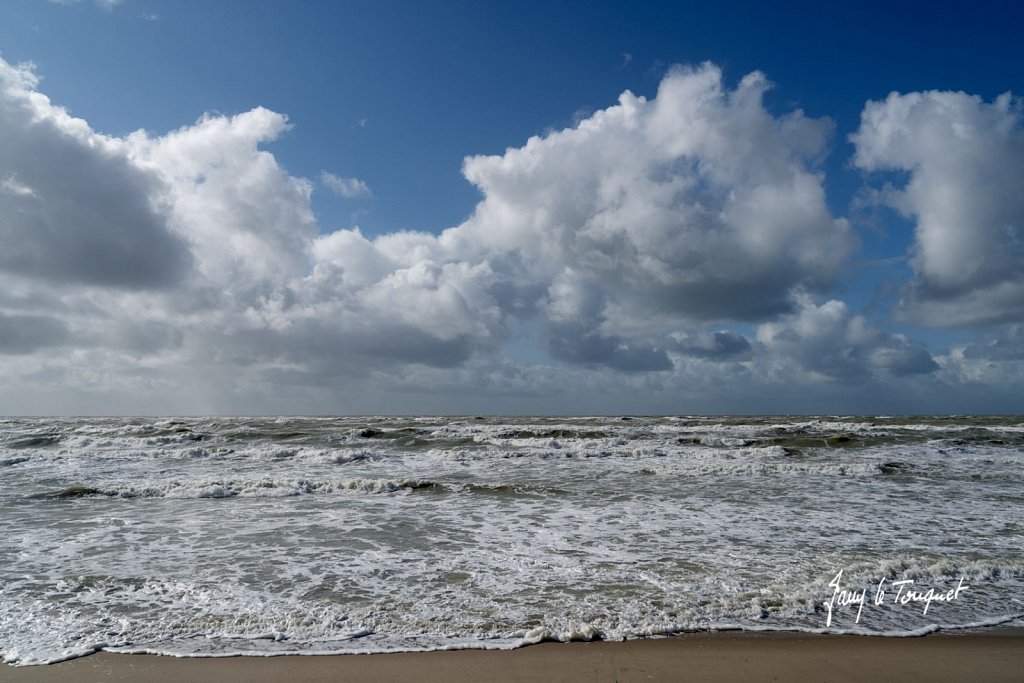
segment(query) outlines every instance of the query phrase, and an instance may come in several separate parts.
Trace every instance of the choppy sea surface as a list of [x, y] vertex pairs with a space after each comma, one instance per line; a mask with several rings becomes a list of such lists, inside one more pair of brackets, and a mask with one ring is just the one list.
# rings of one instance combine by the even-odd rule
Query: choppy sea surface
[[103, 650], [193, 656], [301, 654], [515, 647], [544, 640], [624, 639], [712, 629], [785, 630], [903, 635], [1024, 623], [1024, 417], [865, 417], [289, 418], [9, 418], [0, 420], [0, 654], [10, 665], [42, 664]]

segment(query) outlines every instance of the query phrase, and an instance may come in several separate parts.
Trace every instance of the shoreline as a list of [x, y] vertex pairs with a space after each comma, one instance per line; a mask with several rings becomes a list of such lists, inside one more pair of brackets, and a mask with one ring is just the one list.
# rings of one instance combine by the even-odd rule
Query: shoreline
[[957, 681], [961, 680], [1016, 681], [1024, 669], [1024, 629], [1011, 628], [899, 638], [876, 636], [731, 631], [690, 633], [668, 637], [633, 640], [559, 643], [546, 642], [511, 650], [462, 650], [380, 654], [183, 657], [102, 652], [54, 664], [19, 667], [1, 665], [0, 680], [18, 683], [47, 683], [66, 680], [123, 681], [145, 680], [163, 683], [182, 680], [239, 683], [246, 681], [490, 681], [585, 681], [718, 680], [867, 681], [886, 680]]

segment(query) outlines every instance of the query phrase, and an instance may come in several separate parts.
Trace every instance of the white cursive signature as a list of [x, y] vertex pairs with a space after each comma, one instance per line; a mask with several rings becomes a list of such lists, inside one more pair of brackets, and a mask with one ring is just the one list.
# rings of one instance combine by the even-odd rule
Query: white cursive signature
[[[927, 614], [932, 602], [951, 602], [959, 598], [961, 593], [971, 587], [965, 583], [964, 577], [960, 577], [958, 584], [955, 588], [944, 591], [931, 588], [924, 590], [918, 590], [913, 587], [915, 582], [912, 578], [891, 582], [891, 586], [897, 590], [891, 602], [894, 605], [905, 605], [912, 602], [924, 604], [923, 615]], [[823, 604], [827, 610], [826, 627], [831, 626], [835, 606], [859, 605], [855, 622], [859, 624], [866, 600], [867, 589], [856, 590], [843, 588], [841, 584], [843, 570], [841, 569], [827, 585], [833, 588], [832, 596]], [[887, 579], [882, 578], [876, 588], [873, 602], [877, 607], [885, 604], [887, 594], [885, 588]]]

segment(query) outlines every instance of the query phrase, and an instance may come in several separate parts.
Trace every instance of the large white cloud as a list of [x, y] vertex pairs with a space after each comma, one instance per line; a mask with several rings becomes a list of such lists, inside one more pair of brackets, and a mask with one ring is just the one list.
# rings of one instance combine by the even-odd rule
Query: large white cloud
[[[122, 138], [104, 136], [45, 99], [31, 70], [0, 63], [0, 238], [7, 249], [0, 258], [0, 373], [8, 384], [0, 396], [0, 412], [264, 411], [471, 410], [572, 410], [599, 409], [595, 397], [620, 389], [650, 411], [672, 405], [672, 396], [692, 396], [706, 410], [731, 387], [762, 388], [786, 384], [868, 383], [935, 374], [935, 361], [921, 345], [873, 327], [838, 300], [819, 303], [852, 251], [853, 240], [846, 222], [829, 215], [819, 168], [832, 125], [797, 112], [775, 117], [761, 103], [768, 81], [755, 72], [730, 90], [715, 66], [673, 70], [651, 100], [629, 94], [570, 129], [539, 136], [501, 155], [468, 158], [463, 171], [484, 195], [469, 220], [440, 234], [397, 232], [369, 238], [355, 228], [322, 235], [309, 204], [314, 183], [291, 175], [265, 147], [289, 128], [286, 116], [261, 108], [233, 116], [208, 115], [166, 135], [140, 131]], [[515, 362], [502, 352], [510, 342], [526, 342], [533, 361]]]
[[617, 105], [596, 113], [575, 128], [532, 139], [522, 148], [510, 149], [502, 156], [467, 158], [463, 172], [486, 196], [467, 223], [441, 237], [444, 244], [460, 252], [515, 253], [522, 281], [550, 283], [546, 305], [564, 313], [574, 304], [560, 301], [566, 280], [598, 282], [604, 302], [596, 312], [578, 311], [592, 322], [618, 304], [672, 321], [763, 318], [787, 309], [792, 287], [828, 284], [851, 249], [846, 223], [832, 218], [826, 206], [822, 178], [812, 165], [823, 153], [832, 122], [807, 118], [799, 111], [775, 118], [764, 109], [761, 99], [769, 84], [759, 72], [747, 75], [733, 92], [724, 87], [719, 69], [706, 65], [694, 70], [676, 69], [663, 80], [653, 101], [624, 92]]
[[171, 228], [189, 242], [198, 262], [199, 278], [206, 283], [238, 289], [254, 283], [286, 283], [305, 275], [309, 268], [308, 245], [318, 231], [309, 203], [313, 189], [310, 181], [292, 177], [280, 167], [272, 154], [258, 148], [259, 144], [275, 140], [288, 126], [286, 117], [261, 107], [234, 117], [205, 115], [195, 124], [155, 138], [141, 131], [130, 135], [125, 142], [134, 161], [162, 179], [162, 186], [154, 193], [157, 201], [166, 206]]
[[776, 119], [760, 102], [768, 84], [760, 73], [747, 76], [733, 92], [725, 89], [719, 69], [708, 64], [696, 70], [676, 70], [666, 77], [653, 101], [625, 93], [617, 106], [598, 112], [572, 129], [534, 138], [500, 156], [468, 158], [463, 172], [485, 195], [470, 219], [438, 236], [402, 232], [368, 240], [356, 231], [340, 231], [314, 241], [315, 271], [306, 285], [317, 287], [316, 301], [331, 299], [336, 317], [356, 316], [356, 329], [383, 323], [377, 319], [386, 311], [388, 328], [400, 323], [443, 341], [459, 340], [461, 349], [492, 348], [504, 333], [509, 316], [542, 321], [547, 351], [566, 362], [634, 370], [671, 369], [665, 347], [678, 327], [710, 320], [758, 320], [789, 310], [792, 289], [823, 287], [835, 277], [852, 244], [845, 221], [831, 218], [814, 161], [821, 156], [832, 124], [795, 113]]
[[1007, 93], [990, 103], [961, 92], [928, 91], [903, 94], [892, 93], [883, 101], [869, 102], [863, 111], [860, 129], [850, 138], [856, 146], [855, 165], [869, 171], [898, 171], [909, 175], [901, 187], [890, 186], [880, 193], [881, 199], [916, 222], [913, 260], [914, 280], [903, 303], [904, 314], [931, 326], [963, 326], [1024, 320], [1024, 122], [1021, 102]]

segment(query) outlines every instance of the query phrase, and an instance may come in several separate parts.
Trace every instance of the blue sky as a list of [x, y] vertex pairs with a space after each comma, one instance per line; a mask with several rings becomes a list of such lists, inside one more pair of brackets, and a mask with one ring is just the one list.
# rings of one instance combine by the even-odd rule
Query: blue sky
[[[5, 412], [92, 412], [96, 395], [115, 396], [110, 412], [514, 412], [773, 412], [869, 412], [882, 394], [881, 412], [1020, 412], [1021, 369], [1021, 204], [1012, 197], [1022, 171], [1020, 101], [997, 107], [1000, 93], [1021, 93], [1024, 52], [1014, 34], [1024, 14], [1015, 2], [921, 8], [920, 3], [529, 3], [78, 1], [11, 0], [0, 6], [0, 51], [14, 95], [6, 125], [18, 139], [25, 92], [40, 92], [107, 140], [122, 141], [127, 167], [110, 172], [134, 188], [160, 175], [163, 189], [142, 191], [153, 214], [135, 218], [98, 197], [123, 197], [124, 188], [81, 186], [94, 204], [68, 208], [70, 216], [99, 216], [96, 226], [41, 209], [33, 224], [23, 203], [46, 195], [31, 149], [56, 144], [37, 126], [22, 158], [11, 152], [0, 162], [11, 219], [0, 237], [41, 259], [7, 267], [12, 294], [0, 303], [11, 392], [0, 403]], [[672, 84], [720, 101], [693, 115], [681, 94], [673, 118], [726, 116], [718, 135], [737, 136], [729, 148], [680, 151], [664, 172], [662, 122], [643, 146], [622, 148], [637, 183], [622, 186], [623, 206], [576, 206], [563, 223], [542, 224], [566, 209], [543, 193], [564, 180], [568, 195], [620, 182], [623, 170], [599, 152], [578, 152], [579, 164], [607, 164], [598, 175], [562, 161], [558, 132], [604, 125], [607, 130], [565, 145], [616, 145], [622, 139], [600, 118], [627, 89], [653, 107]], [[150, 252], [125, 250], [128, 268], [111, 255], [106, 275], [83, 275], [93, 301], [120, 332], [85, 314], [75, 254], [111, 253], [149, 238], [187, 246], [167, 289], [129, 277]], [[779, 152], [777, 172], [812, 180], [824, 203], [802, 228], [756, 227], [765, 211], [789, 215], [807, 205], [755, 204], [786, 184], [747, 178], [738, 168]], [[232, 135], [234, 116], [266, 111], [248, 143], [206, 170], [181, 164], [175, 144], [215, 149]], [[679, 194], [654, 219], [638, 206], [658, 200], [640, 185], [661, 172], [713, 187], [710, 196]], [[231, 275], [261, 285], [210, 304], [206, 316], [184, 312], [229, 287], [210, 274], [244, 260], [261, 265]], [[226, 163], [237, 176], [267, 161], [251, 197], [203, 180]], [[696, 206], [718, 212], [737, 244], [704, 240], [712, 229], [688, 223]], [[51, 243], [28, 244], [45, 224], [50, 232], [73, 231], [80, 251], [61, 257]], [[276, 219], [272, 226], [202, 227], [221, 212], [243, 217], [248, 210]], [[761, 116], [779, 126], [797, 109], [805, 120], [770, 140], [744, 123]], [[264, 248], [306, 264], [286, 277], [252, 244], [257, 235], [272, 235]], [[700, 270], [753, 240], [765, 242], [767, 255]], [[949, 269], [947, 252], [962, 243], [987, 245], [968, 252], [970, 277]], [[874, 130], [861, 129], [862, 111], [893, 92], [910, 98], [887, 103]], [[964, 150], [943, 154], [943, 127], [973, 130]], [[732, 199], [746, 193], [756, 215], [734, 225]], [[465, 158], [505, 157], [505, 167], [480, 161], [472, 184], [462, 173]], [[948, 197], [967, 197], [953, 211], [957, 226], [932, 216]], [[974, 183], [998, 175], [984, 207], [971, 202]], [[113, 250], [97, 237], [119, 220], [128, 221]], [[389, 316], [384, 311], [396, 302], [418, 301], [418, 310]], [[237, 249], [239, 253], [217, 266], [205, 250]], [[729, 99], [747, 90], [761, 99], [755, 108]], [[361, 278], [352, 276], [370, 262], [391, 264]], [[913, 128], [902, 143], [890, 134], [889, 124]], [[151, 313], [143, 332], [131, 327], [143, 308]], [[532, 248], [549, 239], [573, 254]], [[51, 137], [69, 141], [68, 128], [58, 121]], [[742, 85], [757, 71], [771, 86]], [[151, 235], [130, 227], [152, 219]], [[365, 244], [346, 241], [356, 225]], [[537, 268], [508, 271], [522, 259]], [[428, 244], [405, 230], [436, 236]], [[526, 215], [539, 205], [547, 218]]]
[[844, 169], [853, 150], [844, 137], [856, 128], [864, 102], [895, 91], [961, 90], [990, 99], [1022, 82], [1024, 53], [1014, 35], [1024, 16], [1019, 3], [979, 3], [922, 10], [920, 3], [698, 3], [672, 2], [633, 3], [323, 2], [229, 2], [124, 0], [108, 10], [88, 0], [66, 5], [38, 0], [10, 0], [1, 10], [0, 53], [9, 62], [35, 62], [48, 96], [104, 133], [121, 134], [140, 128], [162, 133], [192, 122], [208, 110], [232, 114], [260, 106], [288, 115], [295, 128], [272, 149], [293, 174], [314, 178], [322, 168], [368, 180], [376, 202], [339, 202], [326, 195], [314, 199], [325, 230], [349, 226], [352, 211], [368, 234], [408, 228], [438, 231], [463, 221], [480, 196], [459, 173], [463, 156], [499, 153], [547, 130], [572, 126], [576, 115], [609, 106], [624, 89], [651, 96], [670, 65], [713, 61], [733, 83], [754, 69], [764, 71], [775, 85], [767, 104], [780, 110], [796, 107], [837, 121], [827, 168], [832, 209], [843, 214], [860, 178]]

